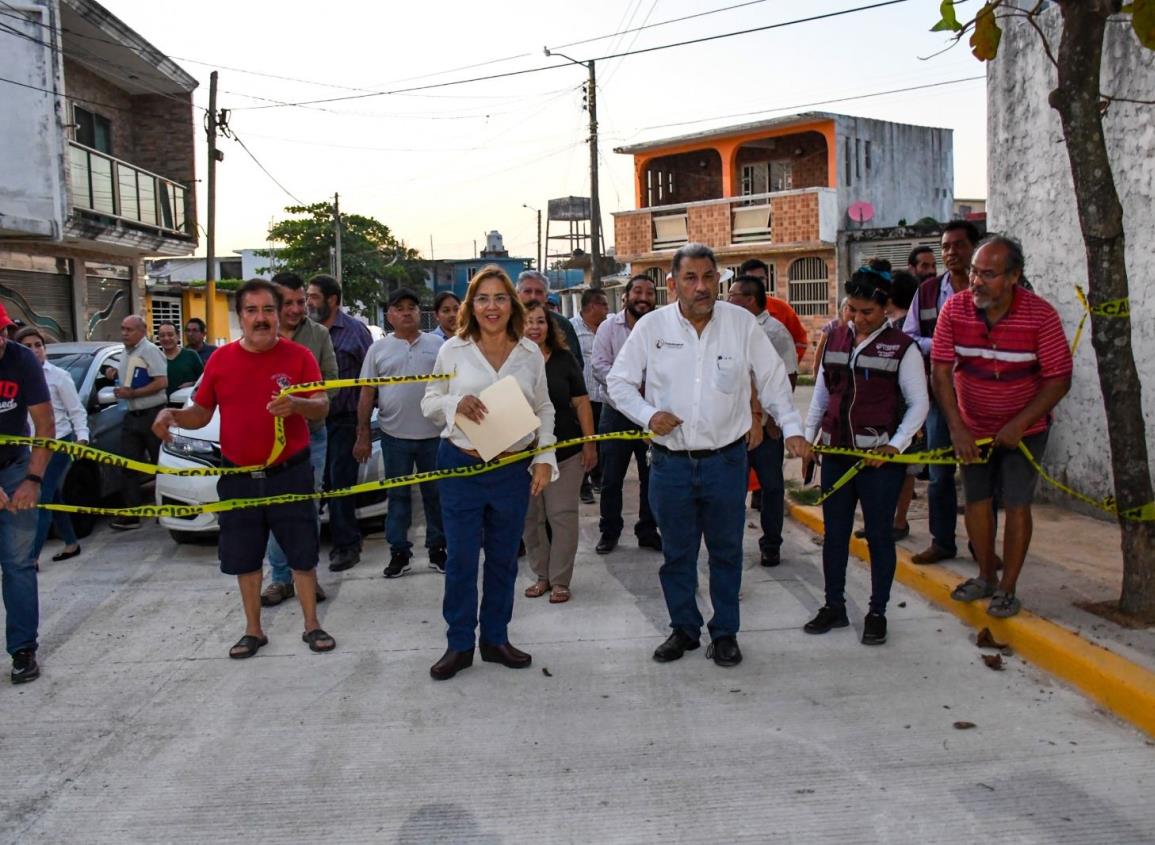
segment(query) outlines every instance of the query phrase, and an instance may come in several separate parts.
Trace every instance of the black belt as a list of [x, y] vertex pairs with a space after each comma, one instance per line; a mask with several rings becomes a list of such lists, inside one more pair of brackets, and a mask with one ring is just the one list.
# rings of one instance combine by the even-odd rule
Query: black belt
[[[280, 474], [309, 460], [311, 450], [304, 448], [281, 463], [259, 470], [244, 474], [253, 478], [269, 478]], [[234, 463], [222, 457], [222, 467], [233, 468], [243, 465]]]
[[714, 456], [732, 448], [745, 441], [745, 436], [723, 447], [712, 449], [688, 450], [673, 450], [655, 442], [650, 443], [654, 449], [671, 456], [686, 457], [694, 459], [701, 459]]

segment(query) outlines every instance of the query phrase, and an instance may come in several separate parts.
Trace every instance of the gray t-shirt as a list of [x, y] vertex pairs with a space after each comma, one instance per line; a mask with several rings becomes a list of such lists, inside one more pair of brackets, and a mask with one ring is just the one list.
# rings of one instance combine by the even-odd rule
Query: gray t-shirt
[[[428, 374], [433, 372], [439, 349], [444, 341], [434, 334], [421, 332], [411, 344], [390, 334], [373, 343], [366, 354], [360, 378]], [[441, 429], [426, 419], [421, 410], [421, 401], [425, 393], [426, 383], [417, 382], [377, 387], [378, 423], [383, 433], [396, 438], [410, 440], [440, 437]]]
[[[167, 377], [168, 362], [163, 352], [147, 338], [143, 338], [135, 347], [127, 348], [118, 368], [120, 385], [132, 388], [144, 387], [157, 377]], [[151, 395], [126, 400], [129, 410], [138, 411], [167, 404], [167, 392], [163, 389]]]

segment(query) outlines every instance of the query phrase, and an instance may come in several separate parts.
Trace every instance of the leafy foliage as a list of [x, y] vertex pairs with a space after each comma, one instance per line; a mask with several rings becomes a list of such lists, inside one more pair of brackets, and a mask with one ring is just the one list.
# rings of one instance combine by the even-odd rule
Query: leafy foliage
[[1002, 33], [997, 23], [995, 13], [995, 4], [987, 2], [976, 15], [973, 32], [969, 42], [974, 56], [981, 61], [991, 61], [996, 57]]
[[[420, 254], [396, 239], [387, 225], [373, 218], [356, 214], [342, 214], [342, 270], [343, 304], [350, 310], [368, 314], [393, 291], [401, 287], [409, 287], [425, 300], [432, 295], [425, 286], [425, 276], [420, 264]], [[263, 257], [275, 258], [275, 269], [295, 271], [306, 279], [313, 274], [330, 272], [335, 239], [331, 205], [325, 201], [304, 206], [289, 206], [284, 210], [293, 217], [272, 223], [269, 230], [269, 239], [283, 245], [280, 249], [260, 252]]]
[[1132, 15], [1132, 24], [1141, 44], [1148, 49], [1155, 50], [1155, 0], [1136, 0], [1129, 4]]

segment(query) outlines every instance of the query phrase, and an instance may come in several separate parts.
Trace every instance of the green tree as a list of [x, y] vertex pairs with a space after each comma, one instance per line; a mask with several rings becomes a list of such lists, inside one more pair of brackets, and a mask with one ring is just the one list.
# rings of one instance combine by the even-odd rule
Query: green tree
[[[431, 294], [426, 287], [419, 251], [408, 248], [395, 237], [387, 225], [371, 217], [343, 213], [341, 217], [342, 257], [341, 277], [344, 303], [349, 310], [371, 315], [376, 305], [385, 301], [390, 293], [402, 287], [409, 287], [426, 301]], [[331, 273], [335, 244], [335, 230], [332, 205], [325, 201], [304, 206], [288, 206], [285, 210], [291, 217], [273, 223], [268, 231], [269, 240], [281, 245], [279, 249], [262, 251], [260, 255], [274, 259], [275, 266], [263, 269], [294, 271], [307, 278], [315, 273]]]
[[1057, 49], [1053, 49], [1036, 19], [1046, 5], [1038, 1], [1030, 8], [1021, 8], [1006, 0], [986, 1], [971, 21], [959, 22], [952, 0], [944, 0], [940, 6], [941, 19], [931, 31], [951, 31], [956, 44], [969, 31], [972, 53], [982, 62], [996, 58], [1001, 38], [999, 19], [1006, 17], [1026, 18], [1039, 36], [1047, 56], [1057, 72], [1057, 85], [1049, 95], [1049, 104], [1059, 113], [1072, 177], [1086, 261], [1093, 344], [1105, 409], [1124, 566], [1120, 610], [1155, 623], [1155, 521], [1150, 520], [1153, 503], [1146, 425], [1141, 404], [1141, 386], [1133, 354], [1130, 316], [1118, 303], [1129, 303], [1129, 282], [1124, 259], [1125, 234], [1123, 212], [1106, 144], [1102, 118], [1112, 103], [1120, 99], [1101, 92], [1100, 81], [1105, 32], [1110, 18], [1128, 14], [1139, 41], [1145, 48], [1155, 50], [1155, 0], [1056, 0], [1064, 23]]

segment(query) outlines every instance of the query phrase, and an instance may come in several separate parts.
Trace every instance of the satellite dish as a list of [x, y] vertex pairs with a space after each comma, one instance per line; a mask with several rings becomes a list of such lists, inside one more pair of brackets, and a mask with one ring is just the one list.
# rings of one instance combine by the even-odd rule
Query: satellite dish
[[872, 220], [874, 213], [873, 207], [869, 202], [863, 201], [856, 201], [849, 206], [848, 215], [851, 220], [857, 223], [861, 224]]

